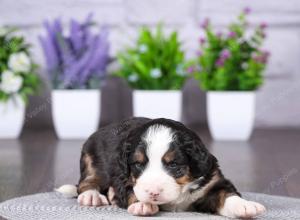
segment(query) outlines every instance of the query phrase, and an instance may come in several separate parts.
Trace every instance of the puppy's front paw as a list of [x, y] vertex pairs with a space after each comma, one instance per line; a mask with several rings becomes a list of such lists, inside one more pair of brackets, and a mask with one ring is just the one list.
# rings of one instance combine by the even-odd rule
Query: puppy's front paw
[[140, 216], [148, 216], [156, 214], [159, 210], [159, 207], [157, 205], [153, 204], [145, 203], [141, 202], [137, 202], [132, 204], [128, 207], [128, 212], [133, 215]]
[[243, 199], [238, 196], [231, 196], [225, 199], [224, 207], [219, 211], [220, 215], [221, 215], [233, 218], [252, 218], [265, 212], [267, 210], [264, 206], [260, 204], [255, 202], [249, 201]]
[[87, 190], [79, 195], [77, 200], [80, 205], [87, 206], [98, 206], [107, 205], [109, 204], [107, 199], [104, 195], [100, 194], [97, 190]]

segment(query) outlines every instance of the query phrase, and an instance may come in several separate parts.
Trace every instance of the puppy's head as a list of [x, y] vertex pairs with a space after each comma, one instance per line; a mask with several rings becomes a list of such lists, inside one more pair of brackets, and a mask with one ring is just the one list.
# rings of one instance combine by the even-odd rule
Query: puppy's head
[[210, 172], [213, 163], [211, 155], [207, 151], [198, 137], [195, 133], [185, 127], [180, 123], [165, 119], [157, 119], [145, 125], [139, 132], [136, 131], [131, 134], [131, 143], [127, 143], [131, 146], [128, 157], [128, 168], [133, 184], [133, 188], [135, 195], [139, 201], [155, 204], [165, 204], [175, 201], [183, 191], [183, 188], [208, 172]]

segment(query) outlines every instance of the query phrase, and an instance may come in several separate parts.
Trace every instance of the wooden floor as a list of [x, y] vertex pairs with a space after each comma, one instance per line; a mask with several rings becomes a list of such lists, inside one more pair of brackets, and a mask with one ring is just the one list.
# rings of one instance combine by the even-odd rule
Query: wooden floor
[[[240, 191], [247, 191], [295, 197], [300, 197], [300, 130], [256, 130], [249, 142], [215, 142], [211, 141], [206, 129], [196, 129], [212, 153], [219, 159], [221, 167], [225, 175], [234, 182]], [[0, 202], [18, 196], [35, 193], [49, 191], [58, 186], [68, 183], [73, 184], [77, 183], [79, 175], [79, 159], [80, 151], [83, 140], [70, 140], [58, 141], [52, 131], [29, 131], [23, 135], [20, 140], [0, 140]]]

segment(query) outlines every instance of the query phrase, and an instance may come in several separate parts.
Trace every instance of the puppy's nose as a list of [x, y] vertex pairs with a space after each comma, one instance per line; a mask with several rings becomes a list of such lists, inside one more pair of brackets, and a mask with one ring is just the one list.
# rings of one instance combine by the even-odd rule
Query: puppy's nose
[[152, 197], [158, 197], [163, 190], [164, 189], [158, 188], [154, 189], [146, 189], [145, 191]]
[[153, 192], [150, 192], [149, 194], [154, 197], [158, 197], [159, 195], [159, 193], [155, 192], [157, 193]]

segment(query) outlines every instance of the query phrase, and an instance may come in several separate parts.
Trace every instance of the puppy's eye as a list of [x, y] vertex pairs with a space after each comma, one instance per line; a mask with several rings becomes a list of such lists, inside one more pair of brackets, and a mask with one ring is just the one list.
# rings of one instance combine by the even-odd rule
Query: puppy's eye
[[139, 162], [135, 162], [133, 165], [138, 169], [143, 169], [144, 168], [144, 164], [143, 164]]
[[175, 162], [170, 162], [169, 164], [168, 162], [168, 167], [172, 169], [174, 169], [178, 167], [178, 164]]

